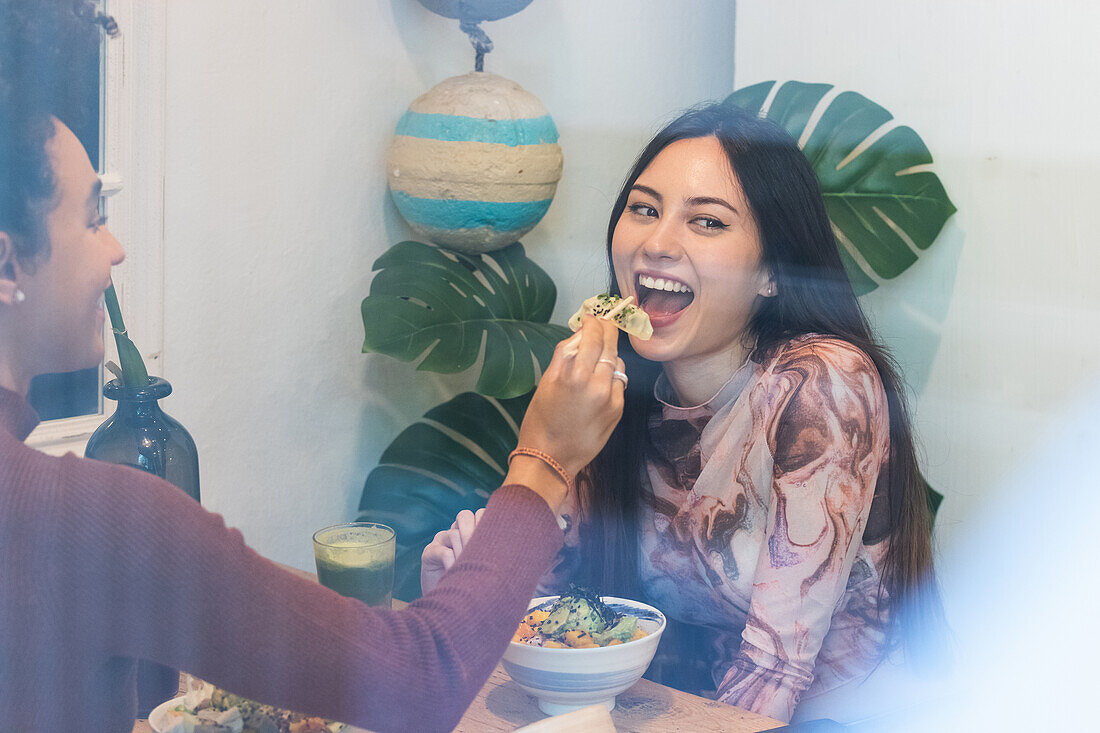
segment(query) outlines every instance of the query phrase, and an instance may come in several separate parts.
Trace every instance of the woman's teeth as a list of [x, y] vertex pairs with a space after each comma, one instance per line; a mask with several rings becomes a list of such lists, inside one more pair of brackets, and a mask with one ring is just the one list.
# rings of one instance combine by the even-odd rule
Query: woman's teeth
[[[651, 319], [668, 319], [688, 307], [694, 299], [694, 293], [690, 287], [679, 281], [668, 278], [661, 278], [648, 275], [638, 274], [636, 291], [639, 304]], [[659, 325], [655, 320], [654, 327]]]
[[656, 290], [663, 290], [669, 292], [678, 292], [691, 293], [693, 292], [687, 285], [671, 279], [656, 278], [644, 275], [639, 275], [638, 283], [644, 287]]

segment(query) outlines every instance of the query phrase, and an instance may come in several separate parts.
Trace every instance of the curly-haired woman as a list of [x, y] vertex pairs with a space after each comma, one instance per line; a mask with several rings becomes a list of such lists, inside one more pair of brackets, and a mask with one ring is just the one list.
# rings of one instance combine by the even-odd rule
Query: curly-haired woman
[[379, 611], [291, 574], [248, 549], [240, 534], [166, 482], [139, 471], [67, 455], [53, 458], [24, 445], [38, 418], [25, 400], [32, 376], [100, 364], [104, 350], [103, 292], [125, 254], [99, 214], [100, 183], [79, 140], [62, 120], [75, 93], [73, 58], [99, 43], [102, 30], [114, 31], [114, 22], [97, 14], [92, 3], [69, 0], [0, 0], [0, 709], [4, 731], [131, 731], [136, 713], [134, 666], [140, 658], [177, 668], [261, 702], [383, 730], [450, 730], [497, 663], [544, 569], [562, 543], [553, 511], [565, 495], [568, 478], [594, 457], [621, 414], [623, 387], [599, 362], [616, 359], [616, 331], [610, 324], [588, 318], [576, 356], [556, 355], [520, 431], [525, 445], [552, 459], [518, 455], [481, 519], [477, 536], [467, 544], [472, 525], [455, 528], [453, 547], [430, 557], [425, 570], [449, 571], [435, 591], [403, 611]]

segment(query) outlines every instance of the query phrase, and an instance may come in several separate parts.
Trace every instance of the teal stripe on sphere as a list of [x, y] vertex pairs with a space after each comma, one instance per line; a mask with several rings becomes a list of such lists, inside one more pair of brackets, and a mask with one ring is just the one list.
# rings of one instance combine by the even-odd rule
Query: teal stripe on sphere
[[402, 117], [397, 125], [396, 134], [412, 137], [446, 141], [479, 142], [505, 144], [509, 146], [557, 143], [558, 132], [550, 115], [532, 118], [497, 120], [431, 113], [420, 113], [409, 110]]
[[468, 229], [488, 226], [496, 230], [511, 230], [532, 226], [538, 222], [549, 208], [552, 199], [530, 202], [487, 202], [462, 200], [430, 199], [414, 197], [399, 191], [392, 191], [397, 206], [403, 217], [412, 223], [442, 229]]

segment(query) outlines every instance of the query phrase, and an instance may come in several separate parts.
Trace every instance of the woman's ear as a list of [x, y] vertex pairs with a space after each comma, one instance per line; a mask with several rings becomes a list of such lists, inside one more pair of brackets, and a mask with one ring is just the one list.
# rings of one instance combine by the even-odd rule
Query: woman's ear
[[758, 295], [765, 297], [773, 297], [779, 293], [775, 284], [775, 278], [771, 272], [766, 272], [763, 282], [758, 290]]
[[23, 295], [17, 284], [17, 277], [20, 269], [16, 260], [14, 245], [10, 235], [6, 232], [0, 231], [0, 304], [9, 306], [17, 304], [23, 300]]

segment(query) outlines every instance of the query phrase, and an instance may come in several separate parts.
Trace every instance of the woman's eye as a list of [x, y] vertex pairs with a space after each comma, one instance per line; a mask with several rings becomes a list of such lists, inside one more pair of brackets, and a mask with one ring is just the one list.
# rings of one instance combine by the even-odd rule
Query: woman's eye
[[643, 203], [630, 204], [629, 208], [631, 212], [640, 216], [649, 217], [655, 217], [657, 214], [656, 208]]
[[705, 229], [716, 230], [728, 228], [728, 225], [719, 220], [712, 217], [702, 216], [704, 217], [698, 217], [694, 220], [697, 224]]
[[90, 227], [94, 231], [96, 231], [107, 224], [107, 216], [97, 215], [93, 220]]

